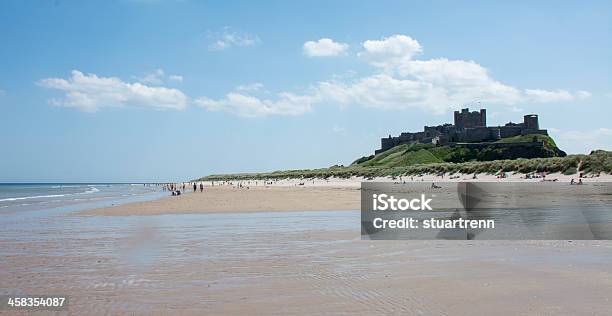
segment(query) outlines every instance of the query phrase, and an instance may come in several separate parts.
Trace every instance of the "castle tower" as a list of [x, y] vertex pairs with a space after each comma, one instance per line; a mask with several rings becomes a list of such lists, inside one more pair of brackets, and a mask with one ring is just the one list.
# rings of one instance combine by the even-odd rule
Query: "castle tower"
[[486, 126], [486, 109], [481, 109], [480, 112], [476, 111], [470, 112], [468, 107], [460, 111], [462, 112], [456, 111], [454, 113], [454, 124], [459, 131], [465, 128], [482, 127]]
[[538, 115], [534, 114], [524, 115], [524, 127], [527, 129], [539, 130]]
[[459, 111], [454, 111], [454, 124], [456, 127], [456, 128], [460, 130], [463, 129], [463, 122], [461, 119], [461, 115]]
[[487, 126], [486, 121], [486, 109], [480, 109], [480, 126]]

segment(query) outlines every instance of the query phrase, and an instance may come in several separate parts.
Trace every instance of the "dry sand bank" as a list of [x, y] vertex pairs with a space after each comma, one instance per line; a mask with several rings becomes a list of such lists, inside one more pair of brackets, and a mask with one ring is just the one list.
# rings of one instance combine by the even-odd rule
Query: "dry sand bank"
[[132, 203], [105, 208], [80, 212], [79, 215], [150, 215], [200, 213], [247, 212], [336, 210], [359, 210], [360, 192], [358, 187], [297, 187], [283, 186], [236, 188], [229, 186], [207, 187], [202, 193], [187, 193], [180, 196], [164, 198], [152, 201]]
[[[128, 215], [194, 214], [203, 213], [298, 211], [351, 210], [360, 210], [360, 183], [367, 180], [358, 177], [348, 179], [331, 179], [327, 180], [317, 179], [306, 180], [302, 179], [293, 179], [281, 180], [266, 184], [262, 180], [236, 181], [222, 185], [218, 181], [213, 187], [212, 182], [206, 182], [204, 192], [190, 193], [191, 189], [187, 189], [187, 193], [176, 197], [167, 197], [152, 201], [132, 203], [92, 210], [81, 211], [78, 215], [109, 215], [113, 216]], [[421, 177], [403, 177], [402, 179], [378, 178], [366, 181], [389, 182], [405, 181], [411, 183], [435, 182], [439, 184], [463, 181], [486, 182], [505, 182], [512, 183], [521, 182], [540, 183], [543, 179], [525, 179], [523, 175], [515, 174], [506, 179], [499, 179], [492, 175], [479, 175], [477, 179], [472, 179], [472, 175], [462, 175], [452, 179], [448, 177], [425, 175]], [[559, 198], [572, 200], [577, 198], [586, 199], [590, 198], [573, 194], [579, 194], [581, 190], [571, 190], [578, 186], [568, 187], [563, 191], [569, 194], [557, 194]], [[455, 185], [443, 185], [437, 191], [456, 198]], [[557, 174], [546, 176], [547, 179], [557, 179], [557, 183], [569, 183], [570, 179], [575, 177]], [[600, 177], [584, 179], [585, 184], [607, 181], [612, 182], [610, 175], [604, 175]], [[541, 192], [536, 191], [532, 192], [537, 200], [541, 196], [535, 196]], [[237, 187], [242, 184], [242, 188]]]

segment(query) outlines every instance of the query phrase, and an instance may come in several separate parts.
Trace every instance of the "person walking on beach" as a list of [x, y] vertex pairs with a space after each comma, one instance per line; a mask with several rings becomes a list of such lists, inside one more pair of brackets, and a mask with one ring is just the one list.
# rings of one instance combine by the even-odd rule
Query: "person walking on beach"
[[203, 191], [204, 186], [202, 182], [200, 182], [199, 186], [200, 188], [200, 192], [204, 192]]
[[197, 190], [197, 186], [195, 182], [193, 184], [193, 192], [195, 193]]

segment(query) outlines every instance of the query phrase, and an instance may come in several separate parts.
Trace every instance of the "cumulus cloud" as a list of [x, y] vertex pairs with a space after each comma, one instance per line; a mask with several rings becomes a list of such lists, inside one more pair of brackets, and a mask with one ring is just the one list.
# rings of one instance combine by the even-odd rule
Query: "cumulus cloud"
[[250, 34], [232, 30], [228, 27], [225, 27], [222, 32], [209, 32], [209, 39], [212, 41], [209, 45], [209, 50], [215, 51], [224, 50], [235, 46], [238, 47], [243, 47], [252, 46], [257, 44], [262, 41], [255, 35]]
[[589, 91], [579, 90], [581, 91], [577, 91], [575, 95], [578, 99], [585, 99], [591, 97], [592, 95]]
[[137, 80], [142, 83], [145, 84], [159, 85], [163, 84], [163, 78], [165, 73], [164, 73], [163, 69], [156, 69], [154, 72], [148, 73], [141, 77], [136, 77]]
[[550, 91], [538, 89], [525, 89], [525, 93], [528, 98], [537, 102], [564, 102], [573, 100], [575, 96], [566, 90], [562, 90]]
[[175, 75], [170, 75], [168, 78], [169, 80], [178, 82], [182, 82], [183, 80], [183, 76], [174, 74]]
[[300, 115], [310, 111], [314, 100], [309, 96], [301, 96], [286, 92], [279, 93], [274, 99], [265, 99], [235, 91], [227, 94], [221, 99], [215, 100], [205, 97], [201, 97], [195, 100], [195, 104], [210, 111], [224, 111], [244, 117], [260, 117], [272, 115], [278, 115], [291, 116]]
[[48, 78], [40, 80], [38, 84], [43, 87], [60, 91], [64, 94], [62, 99], [52, 99], [51, 103], [58, 106], [71, 107], [90, 112], [95, 112], [104, 107], [114, 107], [135, 106], [162, 109], [184, 109], [188, 102], [187, 96], [179, 90], [171, 88], [156, 86], [149, 86], [139, 82], [129, 83], [115, 77], [99, 77], [94, 74], [84, 74], [77, 70], [73, 70], [69, 79], [57, 78]]
[[555, 129], [549, 129], [550, 131], [556, 133], [555, 138], [560, 147], [574, 153], [588, 153], [594, 149], [604, 149], [608, 150], [612, 149], [612, 129], [608, 128], [597, 128], [597, 129], [577, 131], [579, 130], [566, 130], [566, 131]]
[[336, 103], [348, 105], [351, 104], [360, 105], [366, 107], [388, 109], [400, 109], [412, 107], [421, 107], [429, 109], [436, 113], [443, 113], [450, 105], [443, 102], [444, 95], [444, 91], [430, 84], [412, 80], [403, 80], [394, 78], [387, 74], [378, 74], [358, 79], [349, 83], [345, 83], [338, 81], [333, 81], [321, 82], [318, 86], [318, 94], [320, 100], [325, 100], [331, 103]]
[[[287, 115], [298, 115], [311, 110], [314, 105], [321, 103], [344, 105], [354, 105], [382, 109], [395, 109], [418, 108], [434, 114], [442, 114], [459, 106], [475, 102], [511, 106], [511, 111], [519, 111], [518, 105], [525, 103], [558, 103], [578, 100], [589, 97], [590, 93], [586, 91], [578, 91], [574, 93], [565, 90], [521, 89], [501, 82], [493, 78], [487, 69], [473, 60], [452, 60], [445, 58], [437, 58], [422, 60], [414, 58], [424, 51], [419, 41], [405, 35], [395, 35], [378, 40], [368, 40], [362, 43], [363, 49], [358, 56], [379, 71], [367, 76], [346, 78], [341, 77], [313, 84], [307, 94], [290, 94], [291, 98], [264, 99], [243, 94], [257, 90], [242, 86], [219, 100], [203, 99], [206, 109], [224, 110], [244, 116]], [[318, 47], [320, 42], [307, 42], [304, 46], [305, 50]], [[300, 100], [293, 103], [287, 99]]]
[[164, 69], [157, 69], [154, 71], [146, 74], [140, 77], [136, 76], [132, 78], [136, 79], [139, 82], [143, 84], [154, 85], [163, 85], [167, 81], [182, 82], [183, 78], [182, 76], [175, 74], [166, 76]]
[[565, 102], [579, 100], [588, 98], [592, 95], [590, 92], [581, 90], [574, 93], [568, 92], [570, 91], [560, 89], [552, 91], [539, 89], [525, 89], [526, 101], [529, 101], [542, 103], [561, 102]]
[[589, 91], [578, 91], [574, 93], [564, 90], [520, 89], [494, 79], [486, 68], [471, 60], [450, 60], [446, 58], [437, 58], [425, 60], [413, 59], [424, 50], [419, 42], [405, 35], [394, 35], [380, 40], [368, 40], [363, 43], [363, 50], [358, 55], [364, 60], [381, 71], [380, 73], [347, 81], [336, 80], [320, 82], [318, 86], [319, 99], [330, 103], [353, 104], [376, 108], [397, 109], [415, 107], [434, 113], [441, 114], [457, 106], [478, 101], [487, 104], [511, 105], [513, 110], [518, 110], [517, 104], [532, 102], [539, 103], [568, 102], [590, 97]]
[[387, 71], [391, 71], [403, 63], [410, 60], [416, 55], [420, 54], [422, 51], [422, 47], [419, 42], [406, 35], [395, 35], [379, 40], [366, 40], [363, 44], [363, 51], [357, 55], [362, 58], [375, 67], [379, 67]]
[[345, 54], [349, 47], [348, 44], [336, 42], [331, 39], [327, 38], [323, 38], [316, 41], [308, 41], [303, 44], [303, 52], [306, 56], [313, 57], [328, 57], [337, 56]]
[[237, 86], [235, 90], [239, 91], [252, 92], [256, 92], [260, 91], [264, 89], [264, 85], [261, 83], [257, 83], [259, 82], [255, 83], [244, 85]]
[[[592, 93], [582, 90], [574, 92], [561, 89], [551, 90], [532, 88], [519, 88], [495, 79], [487, 68], [472, 60], [455, 60], [444, 58], [420, 59], [415, 58], [423, 52], [423, 47], [417, 40], [405, 35], [395, 35], [377, 40], [367, 40], [362, 43], [362, 49], [358, 54], [359, 58], [373, 67], [375, 73], [365, 76], [354, 75], [336, 77], [310, 84], [307, 91], [271, 93], [260, 83], [239, 86], [218, 99], [205, 96], [194, 99], [195, 104], [209, 111], [224, 111], [244, 117], [261, 117], [273, 115], [300, 115], [311, 111], [316, 104], [354, 105], [382, 109], [395, 109], [418, 108], [430, 113], [441, 114], [463, 105], [478, 102], [487, 105], [507, 105], [510, 111], [522, 110], [522, 103], [564, 103], [578, 101], [590, 97]], [[139, 79], [139, 83], [127, 83], [113, 77], [106, 78], [83, 74], [75, 70], [69, 79], [52, 78], [41, 80], [41, 86], [61, 90], [66, 94], [63, 99], [53, 103], [93, 111], [101, 107], [110, 106], [136, 105], [163, 108], [184, 108], [190, 99], [179, 90], [161, 86], [166, 79], [164, 71], [159, 69]], [[334, 56], [345, 52], [349, 45], [326, 39], [304, 43], [304, 53], [309, 56]], [[233, 46], [251, 46], [259, 40], [255, 37], [234, 32], [226, 28], [220, 37], [212, 44], [214, 49], [223, 49]], [[167, 80], [181, 81], [182, 77], [172, 74]]]

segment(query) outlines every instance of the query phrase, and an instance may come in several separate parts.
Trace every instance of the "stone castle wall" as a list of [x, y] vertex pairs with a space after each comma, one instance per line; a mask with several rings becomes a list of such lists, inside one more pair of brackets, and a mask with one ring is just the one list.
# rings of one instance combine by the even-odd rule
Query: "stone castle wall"
[[548, 135], [547, 131], [539, 128], [538, 116], [534, 114], [524, 115], [522, 123], [508, 123], [503, 126], [486, 126], [486, 109], [470, 112], [468, 108], [454, 112], [454, 124], [446, 124], [435, 126], [424, 126], [423, 132], [409, 133], [405, 132], [396, 137], [381, 138], [381, 148], [375, 152], [377, 153], [385, 151], [401, 144], [420, 143], [433, 143], [439, 145], [463, 143], [471, 143], [495, 141], [504, 138], [522, 135], [537, 134]]

